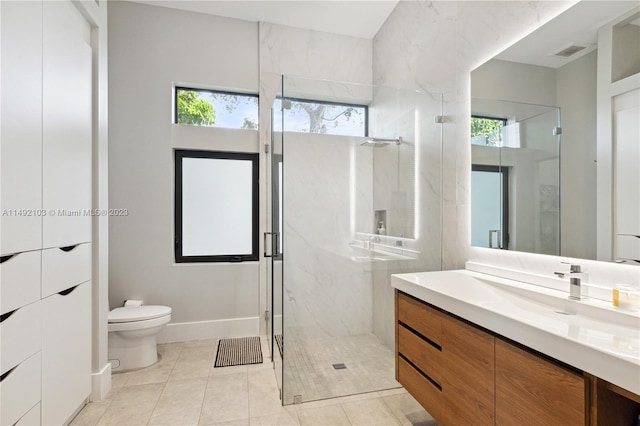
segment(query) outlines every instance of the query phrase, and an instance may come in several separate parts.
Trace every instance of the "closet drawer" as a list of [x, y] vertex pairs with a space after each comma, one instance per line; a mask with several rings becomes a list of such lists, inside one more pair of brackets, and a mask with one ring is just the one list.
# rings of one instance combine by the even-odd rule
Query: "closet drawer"
[[91, 279], [91, 243], [77, 244], [71, 248], [55, 248], [43, 250], [42, 255], [42, 298], [44, 298], [89, 280]]
[[8, 372], [0, 383], [0, 404], [2, 408], [0, 412], [0, 425], [13, 425], [27, 413], [35, 405], [40, 401], [41, 375], [41, 354], [37, 353], [32, 356]]
[[11, 311], [40, 299], [41, 251], [33, 251], [31, 252], [25, 252], [13, 255], [0, 264], [0, 315], [4, 314]]
[[632, 235], [616, 235], [616, 257], [619, 259], [627, 259], [640, 260], [640, 238]]
[[21, 418], [14, 426], [29, 426], [40, 425], [41, 413], [40, 403], [38, 403]]
[[41, 317], [40, 300], [11, 312], [0, 324], [0, 374], [3, 374], [23, 361], [41, 349]]

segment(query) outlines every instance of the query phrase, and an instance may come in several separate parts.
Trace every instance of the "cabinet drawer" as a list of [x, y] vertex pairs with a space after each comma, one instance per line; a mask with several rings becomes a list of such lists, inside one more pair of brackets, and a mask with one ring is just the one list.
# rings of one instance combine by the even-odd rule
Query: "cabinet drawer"
[[500, 339], [496, 339], [495, 348], [496, 379], [495, 418], [495, 425], [505, 425], [524, 424], [534, 418], [538, 424], [577, 426], [585, 424], [585, 382], [583, 377], [554, 363], [515, 346]]
[[442, 384], [441, 374], [443, 374], [442, 357], [442, 352], [437, 348], [430, 344], [401, 325], [398, 325], [398, 349], [400, 353], [408, 359], [425, 374], [440, 385]]
[[4, 318], [0, 324], [0, 374], [3, 374], [23, 361], [41, 349], [41, 319], [40, 300], [13, 311]]
[[415, 330], [438, 345], [442, 344], [442, 314], [438, 311], [430, 307], [424, 303], [416, 300], [401, 292], [398, 292], [397, 308], [398, 312], [398, 320], [402, 323]]
[[21, 418], [14, 426], [31, 426], [40, 425], [41, 414], [40, 403], [38, 403]]
[[426, 378], [403, 358], [399, 356], [397, 357], [398, 369], [398, 380], [413, 397], [428, 411], [430, 415], [436, 419], [440, 419], [443, 413], [443, 405], [442, 393], [440, 389]]
[[78, 244], [71, 249], [53, 248], [42, 251], [42, 298], [46, 297], [87, 281], [91, 279], [91, 243]]
[[40, 353], [36, 353], [13, 369], [7, 372], [0, 383], [0, 400], [2, 409], [0, 412], [0, 425], [13, 425], [40, 401], [41, 373], [41, 357]]
[[42, 331], [42, 425], [65, 424], [77, 409], [82, 406], [91, 391], [91, 282], [86, 282], [71, 289], [69, 293], [52, 295], [42, 301], [43, 326]]
[[40, 299], [41, 251], [34, 251], [16, 254], [6, 259], [0, 265], [0, 315], [4, 314], [11, 311]]

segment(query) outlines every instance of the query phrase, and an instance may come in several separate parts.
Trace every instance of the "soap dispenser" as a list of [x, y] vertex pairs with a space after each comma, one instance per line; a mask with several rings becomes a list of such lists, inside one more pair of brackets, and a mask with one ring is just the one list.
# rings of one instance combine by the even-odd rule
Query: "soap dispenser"
[[382, 235], [386, 235], [386, 229], [384, 225], [384, 222], [380, 221], [379, 224], [378, 230], [378, 234]]

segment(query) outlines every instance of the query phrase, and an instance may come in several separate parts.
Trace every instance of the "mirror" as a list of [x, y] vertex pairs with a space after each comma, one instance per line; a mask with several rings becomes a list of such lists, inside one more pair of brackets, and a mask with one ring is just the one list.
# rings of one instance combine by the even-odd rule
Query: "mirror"
[[636, 1], [581, 1], [471, 72], [471, 120], [472, 178], [471, 185], [472, 245], [476, 246], [573, 257], [640, 264], [640, 174], [636, 171], [640, 160], [640, 115], [638, 108], [640, 96], [640, 8]]

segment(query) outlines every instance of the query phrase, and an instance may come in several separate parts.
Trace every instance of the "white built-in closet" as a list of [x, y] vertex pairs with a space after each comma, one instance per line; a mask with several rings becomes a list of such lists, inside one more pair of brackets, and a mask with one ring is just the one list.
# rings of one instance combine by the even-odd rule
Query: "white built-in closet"
[[91, 220], [92, 74], [91, 28], [71, 1], [0, 1], [0, 94], [0, 212], [0, 315], [0, 425], [29, 424], [61, 425], [68, 422], [91, 394]]

